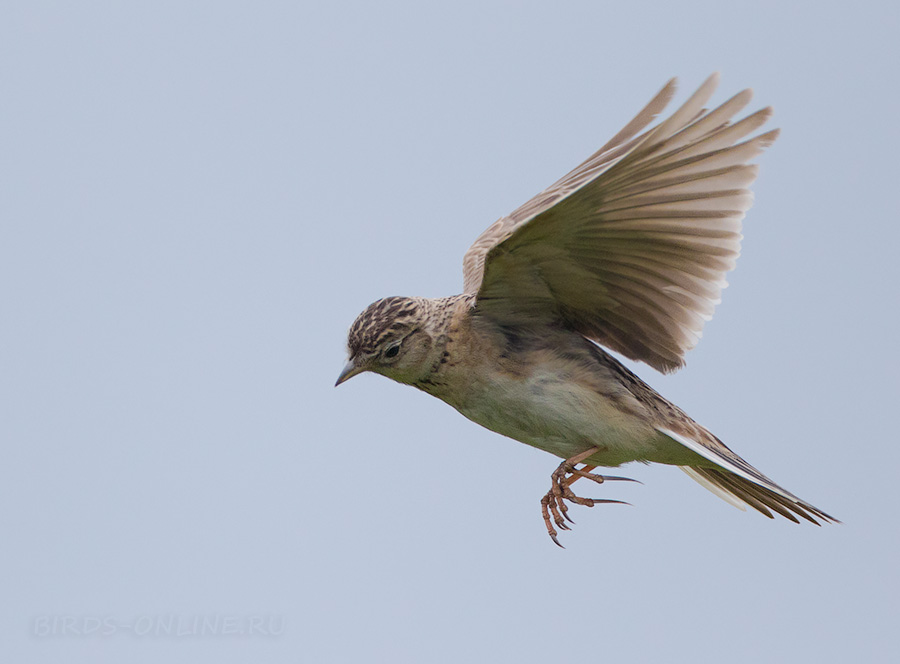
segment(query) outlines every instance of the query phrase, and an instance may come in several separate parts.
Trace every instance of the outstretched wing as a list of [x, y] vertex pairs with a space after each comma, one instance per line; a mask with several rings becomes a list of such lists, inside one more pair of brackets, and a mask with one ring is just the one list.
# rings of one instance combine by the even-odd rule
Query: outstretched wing
[[711, 316], [740, 250], [740, 223], [753, 200], [749, 188], [759, 169], [749, 162], [777, 138], [777, 129], [743, 141], [769, 119], [772, 109], [763, 109], [734, 123], [731, 119], [748, 104], [753, 93], [746, 89], [710, 112], [703, 108], [719, 81], [715, 73], [671, 116], [643, 134], [637, 135], [660, 113], [674, 93], [675, 80], [670, 81], [638, 115], [597, 153], [542, 193], [486, 229], [464, 256], [465, 293], [476, 294], [476, 312], [501, 324], [520, 325], [535, 322], [559, 321], [605, 346], [665, 372], [683, 366], [683, 355], [698, 342], [703, 325]]

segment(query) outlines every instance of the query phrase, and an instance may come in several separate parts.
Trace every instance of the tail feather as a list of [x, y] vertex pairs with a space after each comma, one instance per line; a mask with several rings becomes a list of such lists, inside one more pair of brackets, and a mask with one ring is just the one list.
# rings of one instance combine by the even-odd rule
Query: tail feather
[[723, 500], [743, 511], [746, 511], [747, 503], [737, 497], [730, 492], [723, 489], [713, 482], [706, 478], [706, 476], [700, 472], [700, 469], [687, 466], [679, 466], [679, 468], [691, 477], [695, 481], [708, 490], [716, 495]]
[[785, 490], [728, 448], [721, 441], [691, 420], [692, 430], [681, 433], [670, 428], [658, 427], [658, 431], [696, 453], [704, 460], [716, 465], [712, 467], [703, 463], [682, 467], [694, 480], [732, 504], [735, 500], [753, 508], [770, 518], [774, 518], [771, 510], [798, 524], [797, 516], [820, 526], [818, 519], [824, 522], [840, 523], [838, 520]]
[[[770, 510], [798, 524], [798, 516], [816, 525], [820, 525], [819, 520], [829, 523], [840, 523], [840, 521], [810, 504], [783, 490], [777, 493], [766, 487], [723, 469], [693, 467], [691, 468], [681, 467], [691, 477], [706, 488], [734, 504], [733, 500], [729, 500], [721, 494], [726, 493], [770, 518], [774, 518]], [[787, 498], [784, 493], [792, 497]], [[714, 491], [710, 486], [715, 487]]]

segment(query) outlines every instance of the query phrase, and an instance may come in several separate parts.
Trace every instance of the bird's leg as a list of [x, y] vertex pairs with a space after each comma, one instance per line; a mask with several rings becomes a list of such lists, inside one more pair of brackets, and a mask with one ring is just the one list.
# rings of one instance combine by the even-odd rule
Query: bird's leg
[[589, 479], [599, 484], [608, 481], [636, 481], [626, 477], [601, 475], [592, 472], [596, 466], [586, 464], [580, 470], [576, 466], [600, 451], [601, 447], [593, 447], [583, 452], [563, 461], [551, 475], [551, 489], [541, 500], [542, 515], [549, 535], [558, 546], [562, 547], [557, 538], [558, 533], [553, 524], [563, 530], [571, 530], [565, 522], [574, 523], [567, 513], [566, 500], [576, 504], [592, 507], [596, 504], [629, 504], [622, 501], [607, 499], [595, 499], [578, 497], [569, 486], [582, 477]]

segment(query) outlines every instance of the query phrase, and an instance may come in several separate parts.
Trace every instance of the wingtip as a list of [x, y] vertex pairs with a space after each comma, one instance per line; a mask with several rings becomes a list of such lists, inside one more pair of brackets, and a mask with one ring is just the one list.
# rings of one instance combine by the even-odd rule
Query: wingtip
[[780, 128], [776, 128], [758, 136], [756, 139], [761, 147], [766, 148], [772, 145], [779, 136], [780, 136], [781, 130]]
[[710, 98], [718, 87], [721, 79], [721, 74], [718, 72], [714, 72], [706, 78], [697, 89], [697, 90], [692, 96], [692, 98], [700, 98], [704, 99], [703, 103]]
[[648, 106], [653, 108], [652, 114], [655, 119], [665, 108], [670, 103], [676, 92], [678, 87], [678, 77], [671, 77], [655, 96]]

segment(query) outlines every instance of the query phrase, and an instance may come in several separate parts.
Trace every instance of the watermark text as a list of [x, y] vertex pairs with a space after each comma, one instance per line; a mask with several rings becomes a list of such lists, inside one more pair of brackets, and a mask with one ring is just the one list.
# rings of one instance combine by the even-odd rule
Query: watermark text
[[284, 616], [267, 614], [251, 615], [218, 614], [202, 615], [189, 615], [163, 614], [136, 616], [126, 619], [108, 615], [46, 615], [36, 616], [31, 622], [31, 634], [37, 638], [84, 638], [113, 637], [123, 635], [144, 638], [187, 638], [210, 637], [236, 638], [257, 637], [268, 638], [282, 636], [285, 628]]

